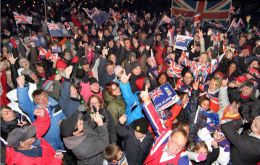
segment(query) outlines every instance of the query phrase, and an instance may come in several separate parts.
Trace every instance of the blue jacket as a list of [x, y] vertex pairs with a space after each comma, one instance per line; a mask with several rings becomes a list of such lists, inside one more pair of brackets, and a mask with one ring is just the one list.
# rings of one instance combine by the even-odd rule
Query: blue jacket
[[62, 110], [66, 117], [68, 117], [72, 115], [79, 107], [80, 105], [80, 101], [71, 99], [70, 94], [70, 89], [71, 85], [70, 81], [65, 79], [66, 80], [62, 83], [61, 94], [59, 100], [59, 104], [62, 109]]
[[134, 120], [144, 117], [143, 112], [142, 114], [142, 109], [136, 92], [136, 94], [133, 94], [130, 86], [129, 82], [125, 84], [120, 82], [120, 84], [119, 84], [122, 94], [124, 100], [126, 104], [126, 111], [127, 121], [127, 125], [131, 124]]
[[[51, 125], [44, 137], [44, 138], [55, 150], [60, 149], [64, 149], [63, 143], [60, 137], [60, 124], [59, 126], [60, 121], [64, 119], [66, 117], [65, 116], [62, 111], [57, 108], [58, 104], [58, 102], [52, 98], [50, 97], [48, 97], [49, 100], [49, 104], [48, 109], [51, 120]], [[35, 120], [34, 114], [34, 110], [38, 107], [38, 105], [31, 101], [28, 95], [28, 87], [23, 87], [25, 88], [17, 88], [17, 93], [19, 106], [22, 110], [22, 111], [26, 113], [32, 122]]]

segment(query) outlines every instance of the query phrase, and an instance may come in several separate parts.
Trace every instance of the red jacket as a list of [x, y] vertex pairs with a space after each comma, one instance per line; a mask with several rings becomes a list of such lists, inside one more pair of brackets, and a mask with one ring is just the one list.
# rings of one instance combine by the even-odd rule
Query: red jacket
[[6, 150], [6, 161], [7, 165], [54, 165], [60, 165], [62, 164], [62, 160], [54, 157], [55, 155], [55, 150], [50, 146], [51, 145], [40, 136], [42, 136], [46, 133], [49, 128], [50, 124], [50, 118], [48, 112], [46, 111], [44, 117], [37, 117], [37, 118], [33, 124], [36, 128], [36, 137], [40, 140], [42, 149], [42, 156], [40, 157], [30, 157], [23, 154], [19, 152], [17, 152], [11, 147], [7, 147]]
[[10, 102], [9, 101], [6, 96], [7, 92], [7, 80], [5, 71], [4, 71], [0, 72], [0, 74], [1, 84], [0, 84], [2, 87], [2, 93], [0, 93], [0, 106], [6, 105]]

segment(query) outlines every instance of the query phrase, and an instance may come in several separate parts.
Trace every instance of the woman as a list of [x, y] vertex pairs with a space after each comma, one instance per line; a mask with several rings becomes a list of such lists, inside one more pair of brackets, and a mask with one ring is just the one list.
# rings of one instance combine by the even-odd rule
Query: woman
[[117, 125], [119, 117], [125, 114], [125, 103], [121, 94], [121, 91], [118, 84], [115, 82], [110, 82], [106, 84], [105, 89], [104, 96], [104, 100], [107, 106], [107, 109], [111, 114], [113, 118], [115, 125]]
[[116, 135], [116, 129], [113, 118], [111, 114], [108, 110], [105, 109], [104, 100], [100, 97], [96, 95], [92, 95], [89, 99], [87, 106], [89, 107], [89, 111], [88, 109], [86, 116], [88, 119], [87, 121], [89, 126], [95, 130], [97, 130], [97, 125], [94, 120], [94, 114], [95, 112], [99, 112], [103, 120], [103, 122], [105, 122], [107, 123], [107, 127], [109, 136], [109, 144], [116, 143], [117, 138]]

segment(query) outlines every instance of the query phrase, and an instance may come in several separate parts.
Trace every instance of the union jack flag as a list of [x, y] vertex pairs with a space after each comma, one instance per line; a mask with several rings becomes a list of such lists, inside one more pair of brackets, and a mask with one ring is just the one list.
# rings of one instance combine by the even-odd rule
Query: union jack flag
[[16, 22], [16, 24], [32, 24], [32, 17], [23, 15], [21, 14], [16, 13], [18, 12], [13, 12], [14, 18]]
[[176, 0], [172, 1], [172, 9], [171, 7], [172, 14], [179, 15], [177, 14], [181, 14], [185, 16], [186, 17], [192, 18], [196, 13], [200, 13], [202, 19], [207, 20], [212, 20], [210, 19], [219, 20], [226, 20], [229, 16], [230, 6], [232, 1], [230, 0], [213, 0], [215, 1], [203, 0], [198, 1], [190, 0]]
[[157, 88], [151, 92], [150, 93], [151, 98], [154, 100], [164, 94], [163, 93], [161, 90], [162, 89]]

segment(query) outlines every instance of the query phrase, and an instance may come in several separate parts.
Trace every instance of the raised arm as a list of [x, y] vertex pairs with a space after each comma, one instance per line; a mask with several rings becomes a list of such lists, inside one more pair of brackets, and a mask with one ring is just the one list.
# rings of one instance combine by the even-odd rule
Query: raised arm
[[36, 128], [36, 137], [42, 137], [48, 130], [50, 126], [51, 121], [50, 118], [49, 114], [47, 109], [41, 108], [39, 108], [34, 110], [34, 115], [37, 116], [35, 122], [34, 120], [33, 124]]

